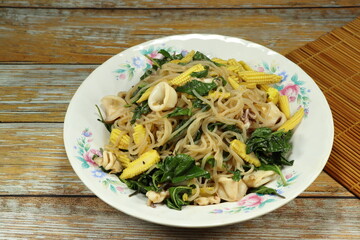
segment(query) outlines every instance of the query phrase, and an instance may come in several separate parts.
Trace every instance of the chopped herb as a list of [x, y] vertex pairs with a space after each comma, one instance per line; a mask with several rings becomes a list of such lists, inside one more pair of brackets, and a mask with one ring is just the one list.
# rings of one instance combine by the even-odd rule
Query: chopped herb
[[214, 157], [213, 156], [209, 156], [206, 161], [206, 164], [208, 164], [212, 167], [215, 167], [216, 161]]
[[149, 106], [147, 101], [143, 101], [145, 102], [138, 103], [136, 108], [135, 108], [133, 112], [134, 112], [131, 122], [131, 124], [134, 124], [136, 120], [136, 119], [140, 119], [142, 115], [145, 115], [151, 112], [151, 110]]
[[203, 60], [212, 62], [213, 63], [217, 66], [222, 66], [222, 64], [217, 63], [208, 58], [206, 55], [198, 51], [194, 54], [193, 59], [194, 60], [199, 61], [203, 61]]
[[241, 180], [242, 176], [240, 171], [241, 170], [237, 169], [234, 171], [228, 171], [233, 174], [232, 180], [233, 179], [234, 181], [238, 181], [237, 182]]

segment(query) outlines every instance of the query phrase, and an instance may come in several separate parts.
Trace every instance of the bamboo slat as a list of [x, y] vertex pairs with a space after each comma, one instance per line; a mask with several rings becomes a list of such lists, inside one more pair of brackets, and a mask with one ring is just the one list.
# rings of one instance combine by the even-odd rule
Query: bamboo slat
[[360, 163], [359, 159], [360, 153], [360, 54], [360, 18], [358, 18], [348, 24], [321, 37], [317, 40], [287, 54], [287, 57], [296, 63], [306, 71], [316, 82], [324, 93], [331, 108], [333, 114], [335, 129], [335, 138], [332, 153], [324, 170], [360, 198]]

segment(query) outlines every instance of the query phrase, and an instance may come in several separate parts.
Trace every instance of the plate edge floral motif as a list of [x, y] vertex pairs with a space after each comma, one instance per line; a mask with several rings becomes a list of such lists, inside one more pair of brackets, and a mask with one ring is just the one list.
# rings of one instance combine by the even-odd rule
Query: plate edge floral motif
[[94, 155], [102, 156], [101, 151], [97, 150], [98, 149], [91, 148], [91, 143], [93, 140], [93, 135], [89, 128], [85, 128], [81, 133], [81, 136], [76, 139], [76, 143], [73, 147], [77, 154], [75, 157], [81, 162], [81, 166], [83, 169], [87, 169], [91, 170], [92, 176], [98, 179], [98, 180], [105, 188], [109, 188], [113, 193], [120, 193], [125, 194], [129, 192], [125, 185], [113, 176], [115, 175], [110, 175], [101, 170], [93, 160]]
[[[239, 212], [247, 213], [255, 209], [263, 207], [269, 203], [274, 202], [279, 200], [283, 200], [281, 198], [274, 195], [266, 195], [254, 193], [250, 193], [236, 203], [236, 207], [229, 208], [231, 207], [219, 208], [214, 209], [208, 213], [215, 214], [221, 214], [223, 213], [228, 214], [241, 213]], [[285, 175], [285, 180], [286, 178], [287, 185], [283, 185], [283, 184], [279, 178], [277, 181], [277, 186], [278, 188], [276, 190], [279, 195], [283, 194], [285, 189], [286, 188], [293, 183], [294, 183], [295, 179], [300, 175], [293, 171], [290, 173]]]

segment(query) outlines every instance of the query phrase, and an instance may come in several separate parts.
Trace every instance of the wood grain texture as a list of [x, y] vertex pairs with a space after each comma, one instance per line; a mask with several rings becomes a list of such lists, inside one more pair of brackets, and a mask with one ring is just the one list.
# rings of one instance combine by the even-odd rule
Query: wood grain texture
[[[45, 195], [43, 194], [64, 195], [87, 195], [92, 194], [78, 178], [70, 165], [65, 152], [62, 135], [63, 128], [63, 124], [57, 123], [48, 124], [46, 123], [2, 123], [0, 126], [0, 157], [0, 182], [0, 195], [24, 194]], [[326, 173], [322, 173], [316, 180], [301, 196], [324, 196], [333, 197], [340, 196], [344, 197], [353, 195], [327, 175]]]
[[67, 107], [73, 95], [79, 86], [86, 78], [97, 66], [95, 65], [0, 65], [0, 122], [63, 122]]
[[145, 41], [164, 36], [176, 34], [199, 33], [207, 33], [229, 35], [257, 42], [281, 53], [286, 53], [316, 39], [321, 35], [352, 20], [360, 14], [360, 8], [326, 8], [292, 9], [217, 9], [202, 10], [172, 9], [164, 11], [124, 9], [110, 10], [82, 9], [41, 9], [31, 8], [27, 9], [7, 8], [2, 8], [0, 12], [0, 62], [52, 63], [91, 63], [98, 64], [103, 62], [113, 55], [127, 48]]
[[0, 6], [11, 7], [30, 7], [53, 8], [152, 8], [203, 8], [263, 8], [286, 7], [292, 8], [293, 7], [339, 7], [360, 6], [359, 2], [354, 0], [339, 0], [335, 1], [321, 0], [304, 0], [300, 1], [280, 0], [266, 0], [258, 1], [236, 0], [227, 1], [225, 0], [170, 0], [163, 1], [147, 0], [122, 0], [118, 1], [114, 0], [101, 0], [97, 1], [77, 0], [49, 1], [39, 0], [0, 0]]
[[1, 197], [0, 202], [2, 209], [2, 216], [0, 220], [0, 238], [28, 238], [67, 239], [81, 238], [102, 239], [227, 239], [359, 239], [360, 235], [358, 224], [360, 220], [360, 202], [356, 199], [296, 199], [271, 213], [255, 219], [240, 223], [222, 227], [203, 229], [185, 229], [161, 226], [135, 219], [120, 212], [98, 199], [85, 197], [81, 198], [66, 197], [52, 198], [43, 197], [39, 198], [31, 197], [20, 198], [8, 197]]

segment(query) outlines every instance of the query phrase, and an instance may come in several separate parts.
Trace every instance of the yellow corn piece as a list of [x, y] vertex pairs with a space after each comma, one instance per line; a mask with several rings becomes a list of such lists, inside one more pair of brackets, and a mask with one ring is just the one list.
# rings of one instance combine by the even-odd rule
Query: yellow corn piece
[[231, 141], [230, 146], [231, 149], [242, 158], [247, 162], [251, 163], [252, 164], [257, 167], [258, 167], [262, 164], [261, 163], [254, 153], [246, 154], [246, 147], [245, 143], [244, 143], [239, 140], [234, 139], [236, 140]]
[[278, 103], [279, 99], [279, 91], [276, 89], [272, 87], [269, 87], [266, 91], [268, 95], [267, 102], [272, 102], [276, 105]]
[[[210, 194], [207, 192], [212, 192], [214, 191], [214, 187], [201, 187], [200, 190], [200, 196], [204, 197], [208, 197], [213, 195], [214, 194]], [[196, 189], [192, 189], [192, 195], [196, 193]]]
[[260, 89], [264, 91], [266, 91], [271, 87], [269, 85], [263, 84], [261, 86], [260, 84]]
[[241, 66], [241, 64], [239, 64], [236, 60], [232, 58], [232, 59], [227, 60], [227, 65], [234, 66]]
[[234, 90], [235, 88], [235, 90], [240, 88], [240, 84], [239, 84], [237, 79], [235, 77], [229, 76], [227, 80], [233, 88]]
[[114, 153], [119, 161], [120, 161], [121, 165], [126, 168], [127, 166], [128, 168], [128, 166], [131, 161], [129, 157], [128, 157], [126, 153], [123, 152], [118, 150], [119, 151], [115, 151], [115, 153]]
[[279, 97], [279, 107], [282, 112], [283, 112], [287, 119], [291, 118], [290, 117], [290, 108], [288, 98], [286, 95], [282, 95], [280, 96]]
[[205, 70], [205, 68], [200, 64], [198, 64], [188, 69], [182, 73], [178, 76], [173, 79], [169, 82], [171, 86], [172, 85], [181, 86], [183, 85], [190, 80], [191, 76], [189, 75], [193, 72], [197, 72]]
[[133, 139], [136, 145], [138, 145], [145, 139], [146, 135], [146, 130], [143, 125], [139, 124], [135, 124], [135, 126], [133, 128], [134, 132], [133, 135]]
[[243, 61], [239, 61], [238, 63], [242, 65], [242, 66], [245, 70], [246, 71], [254, 71], [248, 64]]
[[160, 156], [156, 150], [151, 150], [144, 153], [137, 159], [129, 163], [127, 168], [125, 168], [120, 176], [121, 179], [126, 179], [131, 178], [140, 174], [144, 172], [150, 168], [152, 166], [160, 161]]
[[301, 107], [300, 109], [281, 126], [280, 126], [278, 130], [284, 130], [286, 132], [295, 128], [301, 121], [304, 115], [304, 108]]
[[184, 201], [188, 201], [188, 194], [186, 193], [185, 192], [182, 196], [182, 200]]
[[136, 103], [140, 103], [148, 99], [151, 93], [155, 86], [148, 88], [136, 102]]
[[239, 74], [239, 72], [245, 71], [241, 65], [231, 65], [227, 67], [228, 70], [233, 72], [237, 74]]
[[232, 95], [228, 92], [214, 91], [210, 91], [208, 95], [205, 97], [208, 99], [212, 98], [217, 99], [221, 98], [226, 99], [230, 97]]
[[239, 75], [244, 81], [249, 82], [260, 84], [269, 84], [276, 83], [281, 81], [282, 77], [274, 74], [269, 74], [261, 72], [251, 71], [244, 71], [238, 73]]
[[238, 84], [241, 86], [245, 86], [246, 88], [253, 89], [257, 87], [257, 84], [255, 83], [242, 82]]
[[130, 138], [127, 134], [122, 131], [118, 129], [114, 129], [111, 131], [110, 138], [110, 142], [114, 145], [121, 149], [128, 149], [129, 144], [130, 140]]
[[214, 62], [219, 63], [217, 64], [227, 65], [227, 61], [219, 58], [212, 58], [211, 60]]
[[193, 50], [191, 51], [183, 58], [179, 60], [180, 59], [173, 60], [169, 62], [173, 63], [187, 63], [191, 61], [192, 61], [194, 54], [195, 56], [195, 51]]

